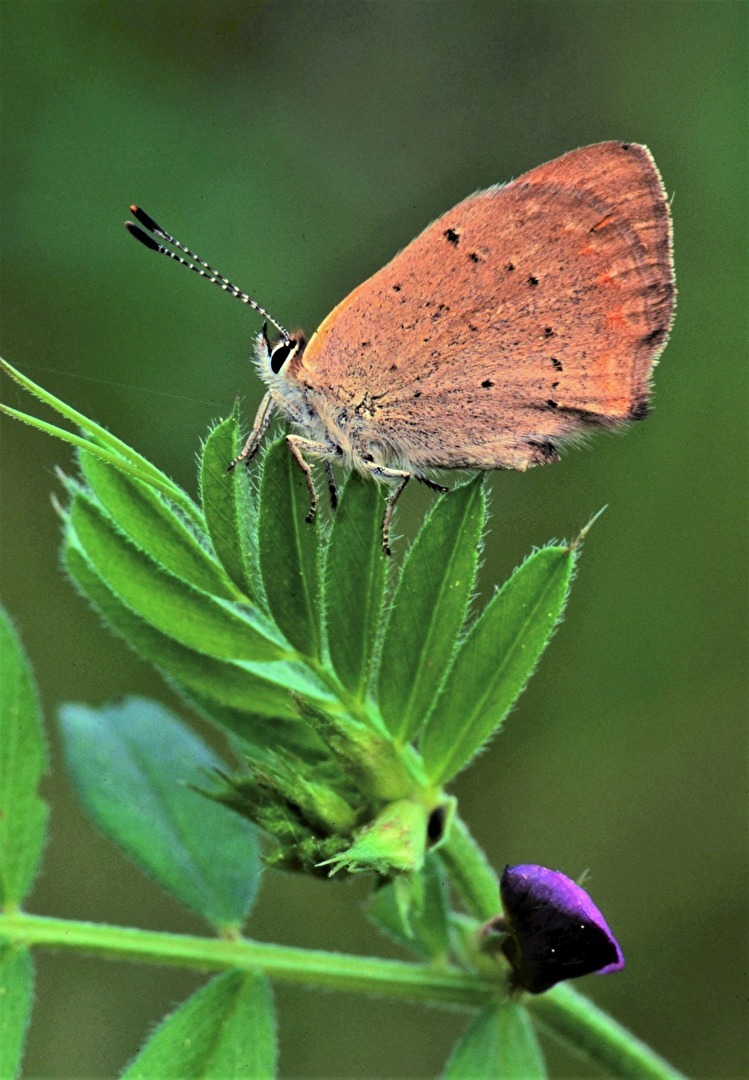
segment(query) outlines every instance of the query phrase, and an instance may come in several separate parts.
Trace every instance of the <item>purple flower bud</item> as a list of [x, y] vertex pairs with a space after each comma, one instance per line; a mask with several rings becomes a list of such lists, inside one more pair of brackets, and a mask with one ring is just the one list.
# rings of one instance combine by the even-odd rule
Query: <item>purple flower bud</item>
[[605, 974], [619, 970], [624, 966], [624, 958], [617, 942], [598, 909], [584, 890], [564, 874], [536, 865], [521, 865], [505, 868], [501, 878], [500, 893], [505, 916], [504, 922], [508, 936], [500, 947], [513, 968], [518, 983], [532, 993], [541, 993], [563, 980], [592, 973]]

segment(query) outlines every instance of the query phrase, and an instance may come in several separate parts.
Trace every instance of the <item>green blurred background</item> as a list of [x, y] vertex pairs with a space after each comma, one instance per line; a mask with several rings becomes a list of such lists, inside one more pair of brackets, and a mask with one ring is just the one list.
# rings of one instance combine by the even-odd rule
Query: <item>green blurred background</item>
[[[211, 419], [227, 414], [238, 390], [251, 417], [262, 390], [247, 361], [257, 317], [137, 246], [121, 228], [129, 203], [136, 200], [288, 324], [312, 330], [338, 300], [459, 199], [580, 145], [609, 138], [645, 142], [655, 155], [673, 202], [679, 307], [673, 337], [657, 370], [656, 414], [621, 437], [602, 436], [549, 469], [495, 476], [483, 589], [504, 578], [534, 544], [575, 533], [602, 504], [610, 506], [587, 543], [565, 622], [503, 733], [455, 785], [464, 814], [495, 864], [530, 861], [592, 875], [590, 888], [623, 943], [628, 967], [617, 978], [586, 980], [585, 990], [685, 1071], [701, 1076], [740, 1077], [745, 1063], [746, 907], [745, 457], [747, 256], [745, 163], [747, 8], [743, 2], [483, 3], [6, 2], [2, 6], [2, 349], [12, 363], [137, 447], [194, 492], [194, 455]], [[100, 702], [134, 691], [175, 704], [161, 681], [104, 630], [59, 572], [53, 467], [70, 465], [68, 449], [16, 423], [2, 422], [2, 592], [36, 668], [53, 744], [51, 836], [32, 911], [198, 933], [203, 927], [154, 888], [87, 824], [63, 776], [53, 717], [60, 701]], [[44, 954], [38, 956], [38, 1000], [26, 1058], [28, 1077], [106, 1077], [121, 1068], [154, 1022], [201, 982], [195, 975]], [[434, 1077], [467, 1021], [461, 1014], [281, 987], [278, 991], [284, 1077]], [[321, 883], [269, 874], [249, 931], [259, 938], [313, 947], [392, 953], [360, 915], [367, 884]], [[433, 496], [409, 489], [401, 507], [400, 526], [408, 535]], [[556, 1075], [596, 1075], [552, 1046]], [[2, 399], [25, 409], [31, 402], [7, 382]]]

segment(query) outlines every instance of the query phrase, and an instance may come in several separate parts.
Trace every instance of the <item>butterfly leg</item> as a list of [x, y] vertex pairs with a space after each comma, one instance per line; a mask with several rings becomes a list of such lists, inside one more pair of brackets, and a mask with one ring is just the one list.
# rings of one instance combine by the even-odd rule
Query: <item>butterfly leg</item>
[[312, 523], [316, 517], [318, 502], [317, 493], [310, 465], [303, 456], [303, 451], [320, 457], [327, 458], [338, 451], [336, 447], [327, 443], [316, 442], [297, 435], [286, 435], [286, 441], [292, 455], [304, 474], [310, 498], [310, 508], [306, 518], [307, 523]]
[[372, 464], [367, 466], [372, 476], [388, 480], [400, 480], [392, 489], [388, 499], [382, 525], [382, 545], [387, 556], [392, 555], [389, 540], [389, 531], [396, 503], [406, 486], [411, 476], [431, 489], [446, 494], [450, 489], [428, 478], [417, 473], [409, 473], [405, 471]]
[[334, 512], [337, 508], [338, 504], [338, 496], [336, 482], [332, 466], [330, 460], [326, 459], [325, 461], [325, 465], [331, 508]]
[[395, 505], [410, 479], [410, 475], [406, 474], [398, 485], [393, 488], [387, 502], [382, 524], [381, 535], [383, 549], [386, 555], [391, 556], [391, 552], [389, 532]]
[[389, 539], [389, 531], [396, 502], [405, 488], [412, 474], [406, 471], [392, 468], [373, 463], [365, 462], [365, 466], [372, 477], [376, 479], [383, 479], [387, 481], [397, 481], [392, 487], [387, 502], [382, 524], [381, 532], [382, 546], [385, 553], [388, 557], [392, 554]]
[[443, 494], [448, 493], [451, 489], [434, 481], [420, 474], [414, 473], [414, 478], [432, 490], [436, 491]]
[[232, 471], [236, 465], [243, 461], [248, 464], [257, 452], [270, 423], [275, 408], [275, 404], [269, 392], [264, 397], [255, 418], [252, 430], [240, 453], [227, 467], [227, 472]]

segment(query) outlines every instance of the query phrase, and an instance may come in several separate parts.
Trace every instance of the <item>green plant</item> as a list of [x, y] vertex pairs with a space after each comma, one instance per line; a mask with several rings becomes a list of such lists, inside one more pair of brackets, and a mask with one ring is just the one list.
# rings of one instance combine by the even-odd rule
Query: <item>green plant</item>
[[[679, 1074], [566, 984], [539, 995], [525, 995], [487, 926], [500, 933], [498, 878], [473, 840], [446, 786], [493, 734], [524, 687], [562, 614], [582, 539], [535, 550], [479, 613], [473, 595], [487, 510], [483, 481], [476, 477], [436, 501], [401, 566], [383, 554], [380, 537], [383, 502], [375, 484], [350, 475], [331, 525], [306, 523], [308, 488], [281, 441], [264, 454], [256, 491], [242, 474], [225, 474], [240, 444], [238, 411], [212, 429], [200, 455], [200, 505], [127, 445], [4, 364], [7, 373], [82, 430], [79, 436], [7, 407], [3, 411], [77, 446], [78, 475], [63, 477], [64, 562], [73, 582], [115, 632], [159, 670], [193, 710], [226, 733], [232, 761], [219, 760], [184, 723], [157, 703], [138, 698], [97, 710], [71, 703], [60, 710], [67, 765], [83, 805], [97, 825], [176, 898], [208, 920], [217, 937], [189, 937], [34, 916], [21, 911], [41, 856], [47, 810], [36, 793], [46, 756], [32, 677], [9, 622], [0, 625], [0, 1077], [16, 1075], [30, 1011], [33, 945], [80, 950], [117, 958], [198, 968], [218, 975], [161, 1024], [122, 1076], [267, 1077], [275, 1075], [276, 1035], [269, 981], [282, 980], [466, 1008], [476, 1014], [445, 1069], [449, 1079], [545, 1076], [535, 1025], [546, 1027], [615, 1076], [666, 1078]], [[319, 875], [369, 873], [373, 884], [369, 919], [417, 955], [412, 963], [255, 943], [241, 933], [260, 884], [260, 851], [269, 867]]]

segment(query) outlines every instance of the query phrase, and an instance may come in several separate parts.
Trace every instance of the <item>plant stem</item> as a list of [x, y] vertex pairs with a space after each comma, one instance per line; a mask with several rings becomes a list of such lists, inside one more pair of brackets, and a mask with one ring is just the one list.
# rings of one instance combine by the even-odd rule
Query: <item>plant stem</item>
[[543, 1028], [580, 1056], [601, 1066], [610, 1074], [620, 1077], [630, 1077], [634, 1080], [685, 1080], [684, 1075], [669, 1064], [654, 1051], [583, 996], [567, 985], [558, 985], [548, 993], [524, 1000]]
[[[103, 957], [209, 971], [258, 970], [275, 980], [472, 1010], [485, 1004], [497, 991], [497, 984], [457, 969], [287, 947], [242, 939], [218, 939], [141, 930], [20, 913], [0, 913], [0, 937], [16, 945], [42, 946], [82, 952]], [[640, 1080], [684, 1080], [681, 1074], [590, 1002], [567, 987], [558, 986], [545, 995], [524, 999], [544, 1027], [577, 1053], [605, 1068], [609, 1075]]]
[[166, 933], [47, 917], [23, 913], [0, 914], [0, 936], [17, 945], [51, 946], [56, 950], [74, 950], [104, 957], [209, 971], [238, 970], [260, 970], [272, 979], [345, 991], [469, 1008], [484, 1005], [497, 988], [477, 976], [452, 968], [438, 968], [428, 965], [288, 947], [243, 939], [219, 939]]
[[497, 876], [483, 852], [471, 835], [465, 823], [456, 815], [453, 821], [447, 838], [437, 851], [449, 874], [455, 888], [469, 913], [482, 922], [496, 916], [500, 910], [499, 886]]

